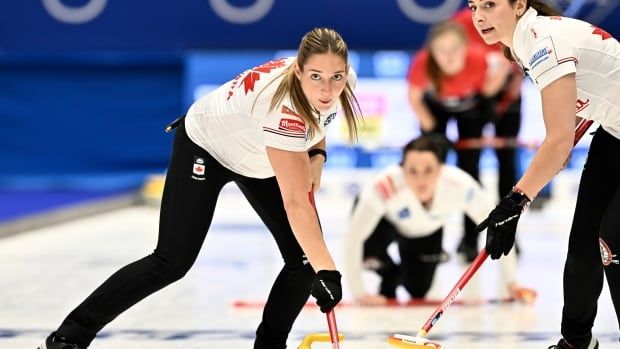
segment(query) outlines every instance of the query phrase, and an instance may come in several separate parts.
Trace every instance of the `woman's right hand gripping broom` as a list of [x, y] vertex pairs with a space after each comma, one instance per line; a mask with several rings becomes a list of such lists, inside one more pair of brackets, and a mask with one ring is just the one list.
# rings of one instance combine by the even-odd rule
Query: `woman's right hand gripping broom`
[[321, 270], [316, 273], [316, 276], [312, 286], [311, 295], [316, 298], [317, 304], [320, 308], [321, 312], [326, 313], [338, 304], [342, 298], [341, 273], [335, 270]]

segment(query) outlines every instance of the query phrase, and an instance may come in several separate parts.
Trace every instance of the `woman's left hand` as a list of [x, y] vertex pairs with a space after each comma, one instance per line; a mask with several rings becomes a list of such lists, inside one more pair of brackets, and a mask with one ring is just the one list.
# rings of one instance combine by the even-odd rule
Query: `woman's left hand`
[[536, 300], [537, 296], [537, 292], [533, 289], [532, 289], [514, 284], [508, 285], [509, 298], [518, 302], [526, 304], [533, 304]]
[[324, 157], [320, 155], [317, 155], [310, 157], [310, 168], [311, 188], [312, 192], [317, 192], [320, 187], [321, 180], [321, 176], [324, 163]]

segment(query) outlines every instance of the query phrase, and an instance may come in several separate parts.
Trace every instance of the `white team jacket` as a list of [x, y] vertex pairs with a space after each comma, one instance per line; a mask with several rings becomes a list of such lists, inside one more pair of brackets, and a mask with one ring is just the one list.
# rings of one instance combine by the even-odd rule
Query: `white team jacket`
[[[326, 128], [334, 119], [340, 106], [339, 101], [327, 112], [320, 115], [318, 120], [319, 130], [313, 135], [312, 139], [308, 139], [305, 124], [296, 113], [287, 95], [274, 110], [268, 111], [274, 93], [283, 77], [282, 73], [294, 62], [295, 57], [290, 57], [271, 61], [245, 71], [194, 103], [189, 109], [185, 122], [187, 133], [192, 141], [203, 148], [221, 164], [235, 173], [254, 178], [266, 178], [274, 176], [266, 151], [266, 146], [284, 150], [299, 152], [305, 151], [324, 138]], [[349, 82], [353, 88], [356, 82], [356, 73], [350, 67], [349, 72]]]
[[576, 111], [577, 116], [598, 122], [608, 132], [620, 140], [620, 43], [605, 31], [588, 23], [573, 18], [538, 16], [536, 9], [530, 8], [518, 22], [513, 37], [513, 53], [539, 90], [541, 90], [558, 78], [571, 73], [576, 73], [577, 92]]
[[[450, 217], [457, 213], [464, 212], [477, 224], [483, 221], [495, 206], [493, 198], [468, 174], [459, 168], [449, 165], [442, 166], [431, 206], [427, 210], [406, 183], [402, 167], [398, 165], [393, 165], [384, 170], [376, 179], [366, 185], [361, 191], [358, 202], [353, 212], [345, 236], [345, 267], [344, 274], [353, 295], [357, 299], [366, 293], [361, 276], [363, 265], [363, 243], [372, 233], [381, 219], [386, 218], [403, 236], [413, 238], [427, 236], [443, 226]], [[503, 283], [507, 284], [516, 281], [516, 257], [513, 249], [507, 257], [500, 259]]]

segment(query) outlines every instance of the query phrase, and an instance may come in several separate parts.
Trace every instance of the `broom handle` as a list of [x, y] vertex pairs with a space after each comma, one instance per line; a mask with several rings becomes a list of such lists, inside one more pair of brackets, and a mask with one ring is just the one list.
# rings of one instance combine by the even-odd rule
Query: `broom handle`
[[487, 251], [483, 248], [452, 289], [435, 311], [423, 326], [418, 336], [425, 337], [434, 325], [441, 317], [445, 311], [454, 301], [460, 292], [483, 263], [487, 259], [488, 255]]
[[[462, 289], [469, 281], [474, 274], [488, 257], [487, 251], [483, 248], [473, 262], [467, 269], [450, 292], [427, 321], [418, 334], [418, 336], [425, 337], [435, 324], [441, 317], [445, 311], [454, 301]], [[575, 132], [574, 145], [576, 145], [594, 121], [591, 120], [582, 119], [576, 128]]]
[[[520, 146], [525, 147], [533, 147], [538, 146], [531, 143], [526, 143], [518, 141], [516, 137], [492, 137], [486, 138], [466, 138], [457, 140], [453, 147], [458, 150], [479, 149], [483, 148], [487, 146], [498, 149], [505, 148], [515, 148]], [[593, 122], [592, 120], [588, 120], [582, 119], [577, 127], [575, 131], [576, 135], [575, 140], [575, 145], [582, 135], [577, 136], [578, 132], [585, 132]]]
[[[326, 314], [331, 343], [333, 349], [339, 349], [339, 338], [334, 309], [332, 307]], [[318, 220], [318, 211], [316, 210], [316, 206], [314, 196], [314, 194], [311, 190], [309, 193], [309, 199], [311, 204], [314, 209]], [[319, 219], [319, 227], [321, 225]]]
[[334, 309], [330, 309], [326, 314], [331, 343], [332, 343], [332, 348], [335, 349], [339, 349], [339, 338], [335, 315]]
[[593, 120], [582, 119], [576, 128], [575, 133], [574, 145], [576, 145], [588, 129], [592, 124]]

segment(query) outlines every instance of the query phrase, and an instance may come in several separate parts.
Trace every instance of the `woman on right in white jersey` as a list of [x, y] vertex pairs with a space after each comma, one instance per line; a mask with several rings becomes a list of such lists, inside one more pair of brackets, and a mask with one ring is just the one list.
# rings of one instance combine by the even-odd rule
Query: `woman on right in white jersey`
[[607, 32], [583, 21], [559, 16], [552, 8], [537, 0], [468, 0], [474, 24], [487, 45], [502, 42], [506, 56], [519, 63], [541, 93], [543, 116], [547, 135], [529, 166], [510, 194], [503, 198], [479, 229], [487, 228], [487, 251], [494, 260], [509, 252], [513, 245], [518, 219], [522, 211], [544, 185], [550, 181], [565, 165], [573, 146], [576, 120], [582, 118], [597, 121], [600, 125], [593, 137], [580, 183], [564, 272], [564, 305], [562, 317], [562, 339], [551, 348], [598, 348], [598, 342], [591, 332], [605, 273], [615, 309], [616, 315], [620, 316], [620, 189], [620, 43]]

